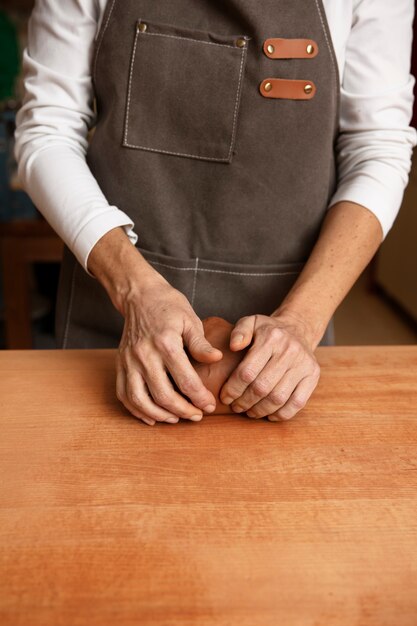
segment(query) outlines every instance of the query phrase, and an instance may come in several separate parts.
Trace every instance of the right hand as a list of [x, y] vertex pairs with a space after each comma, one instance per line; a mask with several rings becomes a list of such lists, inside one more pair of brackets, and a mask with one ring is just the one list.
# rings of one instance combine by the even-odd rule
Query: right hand
[[[149, 425], [154, 425], [156, 421], [175, 423], [181, 418], [196, 421], [202, 420], [203, 412], [208, 413], [214, 411], [216, 403], [214, 396], [203, 384], [187, 356], [184, 345], [195, 360], [204, 363], [212, 363], [222, 359], [222, 352], [214, 347], [205, 339], [202, 322], [197, 316], [188, 300], [182, 293], [171, 286], [161, 275], [145, 284], [141, 284], [134, 295], [130, 294], [123, 303], [122, 311], [125, 318], [124, 328], [117, 357], [117, 397], [131, 413]], [[191, 401], [190, 402], [175, 390], [167, 374], [171, 375], [177, 386]]]

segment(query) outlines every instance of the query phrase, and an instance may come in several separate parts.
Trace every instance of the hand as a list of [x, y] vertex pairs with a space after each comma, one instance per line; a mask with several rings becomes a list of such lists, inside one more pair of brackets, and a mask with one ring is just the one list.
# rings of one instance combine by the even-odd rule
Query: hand
[[[186, 297], [158, 275], [159, 279], [154, 279], [140, 286], [139, 292], [127, 299], [121, 309], [125, 317], [125, 323], [117, 357], [117, 397], [131, 413], [149, 425], [154, 425], [156, 421], [175, 423], [181, 418], [197, 421], [202, 419], [202, 408], [206, 414], [214, 411], [216, 403], [214, 396], [205, 386], [190, 362], [184, 349], [184, 344], [195, 361], [206, 363], [212, 363], [222, 358], [222, 352], [211, 345], [205, 338], [202, 322], [195, 313]], [[175, 390], [168, 374], [171, 375], [179, 390], [189, 398], [190, 402]]]
[[286, 420], [292, 418], [307, 402], [318, 382], [320, 374], [320, 369], [312, 349], [308, 343], [304, 327], [300, 320], [289, 316], [278, 316], [253, 315], [240, 318], [231, 334], [230, 347], [233, 351], [241, 350], [253, 343], [244, 358], [223, 386], [220, 395], [223, 403], [230, 404], [235, 412], [245, 412], [249, 417], [258, 418], [268, 416], [270, 421]]

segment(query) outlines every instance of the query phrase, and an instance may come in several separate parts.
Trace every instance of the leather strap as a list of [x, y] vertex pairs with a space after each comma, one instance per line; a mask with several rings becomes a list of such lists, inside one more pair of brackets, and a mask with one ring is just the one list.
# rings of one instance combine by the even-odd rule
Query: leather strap
[[276, 79], [278, 78], [265, 78], [260, 84], [259, 89], [262, 96], [269, 98], [275, 98], [299, 100], [308, 100], [313, 98], [316, 92], [316, 86], [312, 81], [304, 80]]
[[[308, 39], [294, 39], [272, 38], [264, 40], [263, 49], [264, 53], [271, 59], [281, 59], [304, 58], [314, 58], [318, 53], [318, 46], [315, 41]], [[269, 46], [271, 50], [267, 50]]]

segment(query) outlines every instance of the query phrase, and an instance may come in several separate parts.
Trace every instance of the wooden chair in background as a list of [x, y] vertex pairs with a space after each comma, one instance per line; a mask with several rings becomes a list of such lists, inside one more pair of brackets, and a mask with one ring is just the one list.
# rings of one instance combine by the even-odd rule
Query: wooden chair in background
[[32, 263], [41, 262], [61, 262], [63, 250], [63, 242], [44, 219], [15, 221], [0, 224], [0, 255], [3, 287], [5, 335], [6, 348], [13, 349], [28, 349], [32, 347], [31, 309], [31, 290], [30, 271]]

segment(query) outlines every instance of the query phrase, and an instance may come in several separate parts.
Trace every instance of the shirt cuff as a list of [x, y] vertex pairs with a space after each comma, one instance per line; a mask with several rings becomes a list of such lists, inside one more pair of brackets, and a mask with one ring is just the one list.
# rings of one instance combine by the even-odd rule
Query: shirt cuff
[[85, 224], [77, 236], [71, 247], [74, 254], [87, 273], [94, 278], [93, 274], [88, 270], [87, 265], [89, 255], [92, 249], [99, 240], [109, 231], [117, 227], [123, 227], [132, 244], [135, 245], [138, 239], [137, 235], [133, 230], [134, 224], [130, 218], [123, 212], [114, 206], [109, 206], [105, 212], [95, 216]]

